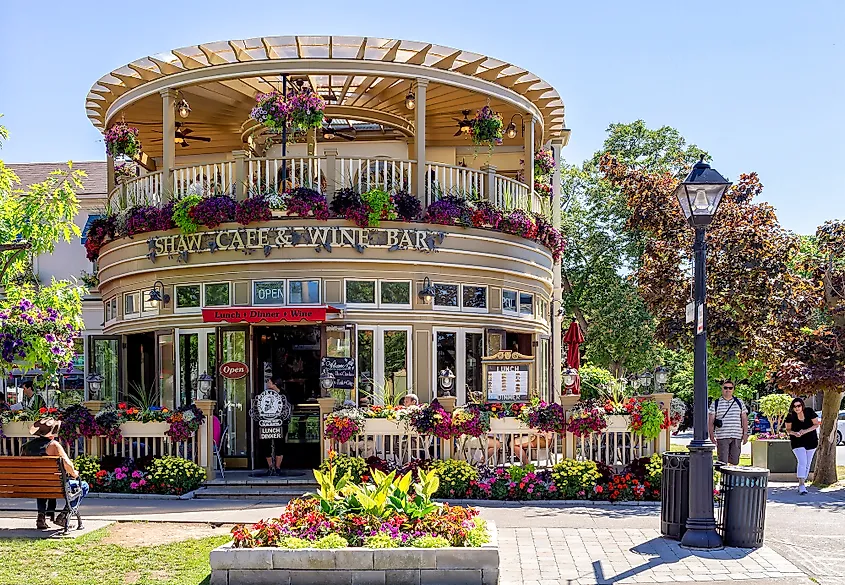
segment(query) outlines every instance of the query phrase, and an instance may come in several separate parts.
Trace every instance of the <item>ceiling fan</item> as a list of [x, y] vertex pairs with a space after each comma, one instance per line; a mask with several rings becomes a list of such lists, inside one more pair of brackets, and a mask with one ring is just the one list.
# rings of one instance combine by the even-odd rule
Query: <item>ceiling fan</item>
[[355, 140], [355, 129], [350, 125], [348, 125], [348, 129], [353, 133], [351, 135], [339, 131], [331, 126], [333, 119], [327, 117], [324, 122], [323, 131], [323, 138], [327, 140], [331, 140], [338, 137], [348, 141], [352, 141]]
[[462, 113], [464, 117], [462, 121], [456, 118], [452, 118], [458, 123], [458, 131], [453, 135], [456, 137], [462, 134], [468, 134], [471, 130], [473, 123], [472, 121], [468, 119], [468, 115], [470, 114], [471, 110], [464, 109]]
[[175, 143], [180, 145], [184, 148], [190, 146], [188, 139], [205, 142], [209, 142], [213, 140], [209, 137], [193, 135], [194, 136], [190, 136], [193, 131], [182, 123], [177, 121], [176, 124]]
[[328, 77], [328, 89], [327, 93], [320, 95], [320, 96], [327, 104], [338, 103], [339, 99], [333, 91], [332, 86], [332, 78], [330, 74]]

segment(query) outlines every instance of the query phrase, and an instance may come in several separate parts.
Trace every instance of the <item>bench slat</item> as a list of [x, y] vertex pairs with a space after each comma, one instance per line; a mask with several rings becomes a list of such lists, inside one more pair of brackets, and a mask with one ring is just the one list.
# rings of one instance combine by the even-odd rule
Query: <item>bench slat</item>
[[62, 483], [60, 478], [51, 478], [35, 479], [23, 478], [21, 479], [14, 479], [10, 480], [6, 479], [0, 479], [0, 487], [4, 487], [8, 486], [13, 487], [57, 487], [61, 490]]
[[0, 469], [15, 468], [27, 469], [36, 468], [38, 469], [55, 468], [60, 457], [44, 456], [43, 457], [37, 456], [0, 456]]
[[55, 478], [61, 480], [61, 474], [56, 470], [52, 472], [40, 472], [25, 470], [27, 471], [7, 470], [2, 470], [0, 473], [0, 484], [6, 480], [27, 479], [27, 478], [38, 479]]
[[0, 497], [7, 498], [34, 498], [61, 499], [65, 496], [59, 457], [47, 456], [1, 456], [0, 461]]
[[65, 495], [63, 490], [59, 489], [53, 490], [49, 490], [42, 488], [29, 488], [15, 489], [0, 487], [0, 498], [20, 498], [33, 499], [37, 498], [54, 499], [63, 499]]

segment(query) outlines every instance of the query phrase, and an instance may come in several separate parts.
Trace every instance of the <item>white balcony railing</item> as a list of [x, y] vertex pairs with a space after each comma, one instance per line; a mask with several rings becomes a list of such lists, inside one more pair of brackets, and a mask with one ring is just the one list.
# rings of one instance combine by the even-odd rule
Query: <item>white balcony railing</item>
[[246, 172], [247, 192], [250, 196], [257, 195], [278, 194], [292, 188], [307, 187], [324, 193], [327, 183], [327, 179], [323, 168], [325, 161], [320, 157], [297, 157], [289, 156], [273, 158], [250, 158], [246, 160]]
[[220, 162], [178, 167], [173, 170], [173, 199], [179, 199], [189, 194], [194, 194], [204, 196], [228, 194], [234, 196], [235, 192], [235, 165], [233, 161], [224, 161]]
[[463, 199], [478, 200], [485, 200], [485, 172], [478, 170], [459, 166], [436, 163], [427, 163], [426, 168], [426, 176], [425, 180], [426, 192], [425, 205], [447, 196], [455, 196]]
[[410, 192], [414, 174], [415, 161], [401, 159], [338, 157], [336, 161], [336, 189], [351, 188], [360, 193], [364, 193], [373, 189], [378, 189], [393, 193], [400, 191]]

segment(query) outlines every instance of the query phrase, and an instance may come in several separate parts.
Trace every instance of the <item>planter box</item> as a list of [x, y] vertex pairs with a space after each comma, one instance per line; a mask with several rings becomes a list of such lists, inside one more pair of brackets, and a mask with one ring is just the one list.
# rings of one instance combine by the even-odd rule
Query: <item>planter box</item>
[[9, 437], [21, 437], [30, 438], [29, 428], [34, 424], [34, 421], [23, 421], [19, 422], [9, 422], [2, 425], [3, 434]]
[[166, 437], [165, 432], [169, 430], [170, 424], [166, 422], [128, 422], [121, 424], [122, 436], [127, 438], [140, 437]]
[[516, 418], [514, 417], [508, 417], [506, 418], [491, 418], [490, 421], [491, 433], [503, 433], [501, 434], [511, 433], [520, 434], [536, 432]]
[[391, 435], [406, 434], [407, 430], [405, 424], [392, 419], [384, 419], [374, 418], [365, 420], [364, 429], [364, 434], [380, 434]]
[[365, 583], [387, 583], [393, 585], [432, 583], [447, 583], [451, 585], [496, 585], [499, 575], [499, 552], [493, 522], [487, 522], [492, 542], [477, 548], [416, 549], [412, 548], [380, 549], [352, 548], [329, 550], [307, 549], [294, 550], [274, 548], [234, 549], [229, 543], [210, 552], [211, 577], [210, 585], [247, 585], [273, 583], [294, 585], [320, 583], [342, 584]]
[[624, 415], [609, 415], [608, 418], [608, 426], [604, 432], [628, 432], [629, 421], [629, 417]]
[[779, 473], [789, 473], [793, 474], [796, 472], [797, 462], [795, 456], [792, 451], [789, 440], [756, 440], [751, 443], [752, 466], [767, 468], [772, 474]]

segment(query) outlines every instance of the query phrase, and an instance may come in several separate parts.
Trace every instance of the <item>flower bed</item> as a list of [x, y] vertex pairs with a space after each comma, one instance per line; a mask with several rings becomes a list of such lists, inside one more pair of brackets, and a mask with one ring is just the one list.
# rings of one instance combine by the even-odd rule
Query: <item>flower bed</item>
[[144, 461], [123, 460], [115, 463], [113, 458], [96, 459], [88, 456], [79, 456], [74, 461], [74, 465], [93, 492], [174, 495], [182, 495], [199, 488], [206, 477], [205, 470], [193, 462], [177, 457], [165, 457]]

